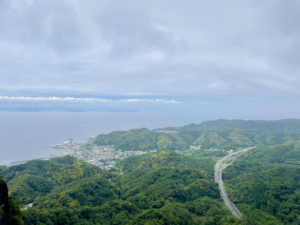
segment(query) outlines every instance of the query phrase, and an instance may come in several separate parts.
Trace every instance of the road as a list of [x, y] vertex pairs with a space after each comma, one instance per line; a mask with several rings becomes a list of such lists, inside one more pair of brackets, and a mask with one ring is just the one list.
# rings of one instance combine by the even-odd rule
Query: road
[[255, 148], [255, 145], [254, 147], [250, 147], [233, 153], [224, 157], [218, 161], [217, 162], [214, 167], [215, 171], [214, 173], [215, 181], [220, 184], [219, 185], [220, 192], [223, 199], [227, 208], [232, 212], [232, 214], [240, 219], [242, 216], [242, 215], [238, 209], [236, 207], [231, 201], [225, 190], [222, 179], [222, 171], [228, 166], [232, 164], [234, 160], [238, 157], [238, 155], [251, 149]]

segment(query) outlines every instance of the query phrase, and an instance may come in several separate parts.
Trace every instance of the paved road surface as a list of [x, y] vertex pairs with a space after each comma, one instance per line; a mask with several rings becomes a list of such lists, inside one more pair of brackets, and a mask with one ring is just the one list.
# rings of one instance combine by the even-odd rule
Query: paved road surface
[[238, 155], [251, 149], [255, 148], [255, 146], [253, 147], [247, 148], [233, 153], [224, 157], [218, 161], [217, 162], [215, 165], [215, 171], [214, 173], [215, 181], [219, 183], [219, 188], [223, 199], [227, 208], [231, 211], [233, 215], [239, 218], [243, 217], [242, 216], [242, 215], [238, 209], [236, 207], [231, 201], [225, 190], [222, 179], [222, 172], [227, 166], [232, 164], [234, 160], [238, 157]]

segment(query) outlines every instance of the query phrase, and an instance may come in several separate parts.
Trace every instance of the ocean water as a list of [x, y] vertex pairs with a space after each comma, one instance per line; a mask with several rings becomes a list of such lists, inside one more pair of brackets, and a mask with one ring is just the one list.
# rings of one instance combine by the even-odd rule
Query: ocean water
[[84, 142], [90, 137], [117, 130], [126, 130], [145, 127], [151, 129], [172, 126], [180, 126], [185, 124], [189, 121], [180, 120], [181, 116], [171, 116], [167, 114], [140, 112], [51, 112], [0, 112], [0, 165], [8, 165], [12, 162], [27, 160], [46, 157], [63, 153], [65, 151], [51, 148], [54, 144], [68, 140], [69, 138], [73, 138], [75, 142], [80, 143]]

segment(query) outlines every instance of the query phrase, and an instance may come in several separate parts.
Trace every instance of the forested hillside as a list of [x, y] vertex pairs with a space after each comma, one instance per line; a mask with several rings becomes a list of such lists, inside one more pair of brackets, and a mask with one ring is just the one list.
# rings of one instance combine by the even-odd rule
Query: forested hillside
[[299, 165], [300, 167], [300, 142], [293, 141], [291, 142], [287, 142], [283, 144], [279, 145], [271, 146], [260, 146], [256, 148], [249, 152], [245, 153], [241, 158], [250, 161], [256, 161], [270, 163], [281, 163]]
[[197, 146], [201, 145], [201, 149], [207, 149], [212, 148], [229, 150], [231, 149], [235, 149], [257, 145], [273, 145], [282, 144], [288, 141], [300, 141], [300, 133], [281, 132], [265, 133], [261, 133], [251, 130], [234, 129], [216, 130], [185, 130], [174, 133], [155, 132], [144, 128], [140, 129], [134, 129], [126, 132], [122, 131], [113, 132], [108, 134], [102, 134], [96, 137], [95, 142], [98, 146], [109, 145], [114, 145], [116, 150], [140, 150], [147, 151], [156, 149], [159, 150], [189, 150], [190, 145]]
[[135, 171], [133, 172], [145, 173], [150, 170], [157, 168], [194, 168], [201, 169], [208, 177], [213, 178], [214, 168], [213, 169], [214, 163], [211, 158], [206, 159], [204, 158], [194, 158], [187, 156], [178, 154], [174, 152], [170, 151], [163, 151], [158, 154], [156, 153], [152, 153], [144, 155], [137, 157], [130, 157], [125, 159], [118, 163], [117, 167], [122, 167], [123, 173], [125, 174], [125, 178], [129, 174], [135, 174], [129, 172]]
[[[250, 217], [253, 216], [253, 211], [258, 210], [264, 212], [263, 217], [275, 216], [280, 222], [280, 224], [300, 224], [300, 142], [290, 142], [284, 144], [270, 147], [262, 146], [245, 153], [241, 158], [237, 160], [229, 167], [224, 171], [223, 176], [224, 181], [227, 187], [230, 198], [245, 215]], [[250, 213], [248, 210], [252, 210]]]
[[172, 131], [195, 130], [212, 130], [235, 129], [250, 129], [261, 133], [272, 132], [300, 132], [300, 119], [289, 119], [269, 121], [263, 120], [232, 120], [218, 119], [220, 120], [206, 121], [199, 124], [191, 124], [180, 127], [169, 127], [165, 128], [155, 129], [157, 131], [161, 130]]
[[[64, 157], [62, 158], [57, 158], [47, 161], [36, 160], [24, 164], [13, 166], [3, 170], [2, 173], [4, 178], [8, 183], [10, 194], [21, 200], [24, 205], [33, 202], [38, 196], [44, 196], [53, 191], [58, 189], [62, 186], [71, 184], [73, 190], [77, 185], [89, 182], [89, 178], [99, 178], [99, 179], [103, 178], [108, 179], [112, 177], [112, 174], [100, 169], [100, 168], [85, 163], [73, 157]], [[86, 182], [81, 182], [84, 178]]]
[[[118, 175], [120, 170], [105, 171], [95, 166], [89, 165], [72, 157], [57, 158], [46, 161], [34, 161], [21, 165], [9, 167], [3, 170], [3, 175], [8, 181], [8, 186], [12, 195], [21, 200], [22, 204], [33, 203], [33, 207], [22, 211], [24, 225], [48, 224], [62, 225], [107, 224], [168, 224], [189, 225], [204, 224], [208, 225], [217, 224], [261, 224], [259, 218], [244, 218], [240, 220], [233, 217], [220, 197], [217, 185], [212, 178], [213, 168], [213, 162], [208, 159], [199, 160], [196, 164], [197, 159], [170, 152], [158, 152], [145, 155], [128, 157], [123, 163], [124, 175]], [[275, 221], [273, 217], [267, 221]]]
[[[300, 222], [300, 133], [294, 132], [259, 132], [249, 129], [184, 130], [177, 132], [155, 132], [144, 128], [127, 131], [120, 131], [99, 135], [93, 143], [100, 146], [114, 145], [115, 150], [152, 150], [157, 149], [157, 151], [137, 156], [133, 156], [117, 161], [116, 167], [108, 171], [86, 163], [76, 158], [68, 156], [47, 161], [36, 160], [24, 164], [8, 167], [3, 167], [2, 175], [8, 184], [10, 194], [21, 203], [22, 207], [33, 202], [33, 208], [18, 210], [18, 201], [11, 200], [14, 207], [16, 218], [22, 218], [25, 225], [45, 224], [50, 225], [126, 224], [139, 225], [146, 224], [211, 225], [244, 224], [251, 225], [296, 224]], [[224, 170], [223, 175], [225, 187], [230, 197], [243, 215], [242, 220], [236, 219], [225, 206], [214, 178], [214, 157], [229, 154], [225, 150], [242, 148], [257, 145], [257, 147], [243, 154], [230, 166]], [[286, 125], [291, 130], [291, 125], [285, 121], [278, 123]]]

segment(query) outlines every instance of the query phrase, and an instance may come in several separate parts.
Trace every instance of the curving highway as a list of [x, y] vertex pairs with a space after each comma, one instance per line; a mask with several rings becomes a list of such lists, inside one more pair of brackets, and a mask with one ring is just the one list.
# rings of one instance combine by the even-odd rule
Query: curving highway
[[227, 166], [232, 164], [234, 160], [238, 157], [238, 155], [251, 149], [255, 148], [255, 145], [254, 147], [250, 147], [233, 153], [224, 157], [218, 161], [217, 162], [214, 167], [215, 172], [214, 173], [215, 181], [220, 184], [219, 185], [220, 192], [223, 199], [227, 208], [232, 212], [232, 214], [240, 219], [242, 216], [242, 215], [238, 209], [236, 207], [231, 201], [225, 190], [222, 179], [222, 172]]

